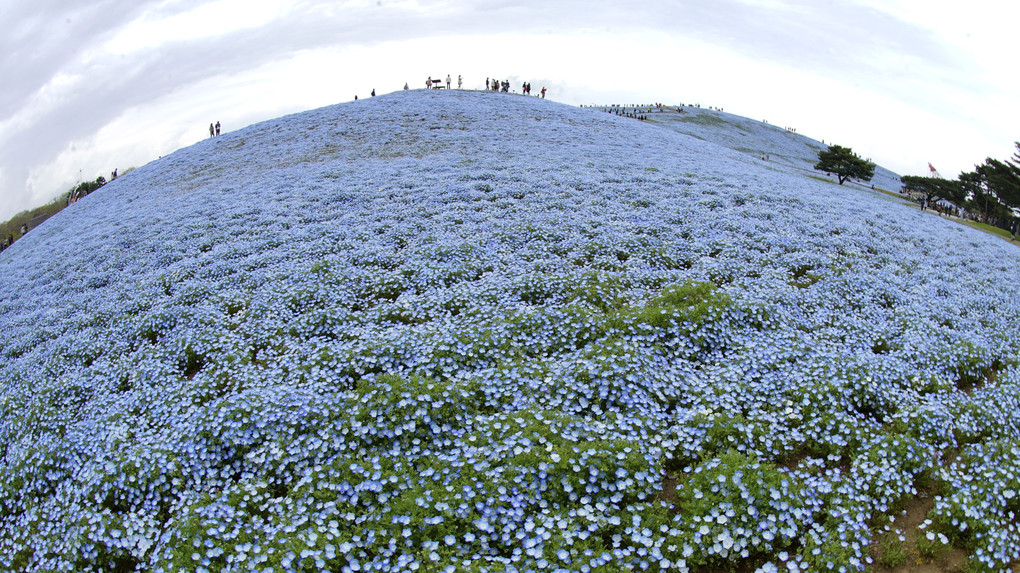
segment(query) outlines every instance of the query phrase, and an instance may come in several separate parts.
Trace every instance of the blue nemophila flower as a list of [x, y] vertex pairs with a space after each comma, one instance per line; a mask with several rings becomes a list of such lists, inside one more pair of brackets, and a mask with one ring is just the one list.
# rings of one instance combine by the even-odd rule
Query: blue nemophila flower
[[[62, 212], [0, 255], [4, 456], [0, 484], [0, 563], [4, 569], [34, 571], [120, 567], [146, 571], [406, 570], [590, 570], [724, 568], [752, 554], [768, 562], [759, 570], [858, 570], [868, 562], [874, 521], [926, 490], [950, 492], [935, 499], [925, 540], [970, 550], [977, 568], [1001, 568], [1020, 557], [1017, 451], [1019, 296], [1009, 271], [1019, 261], [1008, 245], [861, 190], [834, 190], [796, 172], [747, 164], [743, 157], [655, 127], [540, 101], [444, 94], [408, 93], [281, 118], [194, 146], [138, 169]], [[783, 136], [784, 166], [803, 161], [804, 146]]]

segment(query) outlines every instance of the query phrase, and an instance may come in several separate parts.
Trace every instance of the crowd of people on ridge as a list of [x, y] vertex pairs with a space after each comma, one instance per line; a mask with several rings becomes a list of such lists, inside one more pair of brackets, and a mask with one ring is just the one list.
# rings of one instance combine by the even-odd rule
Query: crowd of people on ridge
[[[618, 104], [600, 105], [583, 105], [579, 106], [598, 109], [611, 114], [645, 120], [649, 118], [648, 114], [654, 112], [673, 112], [682, 114], [687, 113], [684, 107], [701, 108], [701, 104], [684, 104], [682, 103], [677, 106], [668, 106], [658, 102], [653, 104], [634, 104], [622, 105]], [[722, 112], [724, 108], [718, 107], [708, 107], [712, 110]]]
[[617, 104], [580, 106], [598, 109], [605, 112], [623, 117], [633, 118], [644, 121], [649, 119], [648, 114], [654, 112], [660, 113], [665, 112], [685, 113], [681, 106], [673, 107], [659, 103], [653, 104], [643, 104], [623, 105]]
[[[486, 79], [485, 86], [486, 91], [500, 92], [505, 93], [510, 93], [510, 89], [511, 83], [507, 80], [501, 80], [491, 79], [487, 77]], [[532, 87], [530, 82], [522, 82], [522, 95], [531, 95]], [[547, 91], [547, 90], [544, 86], [540, 91], [540, 97], [544, 99]]]
[[[485, 85], [485, 91], [510, 93], [511, 83], [507, 80], [499, 80], [486, 78]], [[425, 82], [426, 89], [444, 89], [444, 81], [441, 79], [433, 79], [430, 75]], [[532, 87], [530, 82], [523, 82], [521, 94], [526, 95], [531, 95]], [[452, 77], [448, 74], [445, 80], [445, 89], [452, 89]], [[457, 89], [463, 89], [463, 76], [458, 74], [457, 81]], [[544, 99], [547, 91], [543, 86], [538, 95]], [[408, 91], [409, 85], [405, 83], [403, 89]]]

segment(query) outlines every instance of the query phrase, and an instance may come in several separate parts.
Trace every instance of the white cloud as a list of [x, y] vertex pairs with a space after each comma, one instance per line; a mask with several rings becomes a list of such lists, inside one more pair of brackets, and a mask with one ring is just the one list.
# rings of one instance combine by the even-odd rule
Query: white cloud
[[74, 94], [76, 88], [84, 78], [80, 75], [61, 72], [55, 75], [40, 89], [36, 92], [27, 105], [0, 121], [0, 143], [6, 142], [23, 135], [33, 124], [52, 110], [54, 106], [58, 105]]
[[200, 5], [190, 11], [164, 16], [155, 10], [122, 27], [118, 33], [104, 45], [105, 49], [114, 55], [125, 55], [148, 49], [152, 49], [167, 43], [183, 43], [225, 35], [231, 32], [264, 26], [290, 11], [294, 5], [294, 0], [218, 0]]

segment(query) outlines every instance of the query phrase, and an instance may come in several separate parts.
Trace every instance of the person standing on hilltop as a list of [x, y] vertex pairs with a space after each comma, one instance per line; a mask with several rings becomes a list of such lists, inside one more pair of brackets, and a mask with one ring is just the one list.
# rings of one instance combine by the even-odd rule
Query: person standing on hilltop
[[458, 77], [458, 89], [462, 89], [462, 75], [459, 74]]
[[219, 121], [217, 121], [215, 125], [215, 132], [216, 136], [219, 136], [221, 131], [221, 126]]
[[543, 85], [543, 87], [540, 92], [541, 94], [542, 99], [545, 99], [546, 93], [546, 89]]
[[212, 123], [210, 123], [209, 130], [210, 134], [210, 138], [211, 138], [215, 136], [215, 131], [214, 124]]
[[450, 89], [451, 87], [451, 77], [448, 73], [448, 75], [446, 79], [446, 85], [447, 89]]

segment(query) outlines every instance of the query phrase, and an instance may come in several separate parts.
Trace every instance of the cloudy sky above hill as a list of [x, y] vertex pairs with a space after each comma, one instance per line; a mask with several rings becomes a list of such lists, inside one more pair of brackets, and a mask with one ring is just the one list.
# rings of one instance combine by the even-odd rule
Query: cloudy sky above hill
[[847, 146], [901, 174], [926, 174], [929, 161], [949, 178], [989, 157], [1009, 157], [1020, 134], [1020, 80], [1013, 72], [1017, 52], [1012, 27], [1020, 18], [1020, 4], [975, 0], [968, 3], [913, 0], [681, 0], [639, 3], [592, 0], [90, 0], [14, 0], [0, 4], [0, 78], [0, 220], [42, 203], [79, 182], [145, 163], [208, 136], [208, 124], [219, 120], [227, 131], [273, 117], [380, 93], [423, 86], [427, 77], [463, 76], [465, 88], [481, 88], [487, 76], [548, 87], [550, 99], [570, 104], [695, 103], [797, 129], [801, 134]]

